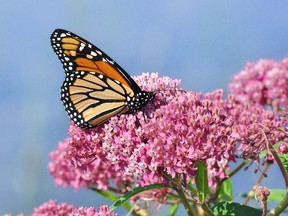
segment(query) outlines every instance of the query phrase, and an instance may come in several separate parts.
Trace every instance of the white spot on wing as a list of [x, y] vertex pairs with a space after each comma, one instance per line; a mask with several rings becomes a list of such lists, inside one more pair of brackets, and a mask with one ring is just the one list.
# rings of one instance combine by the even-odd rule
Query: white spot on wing
[[81, 43], [79, 49], [81, 51], [85, 48], [85, 44]]
[[97, 53], [93, 51], [92, 50], [90, 54], [93, 56], [97, 56]]

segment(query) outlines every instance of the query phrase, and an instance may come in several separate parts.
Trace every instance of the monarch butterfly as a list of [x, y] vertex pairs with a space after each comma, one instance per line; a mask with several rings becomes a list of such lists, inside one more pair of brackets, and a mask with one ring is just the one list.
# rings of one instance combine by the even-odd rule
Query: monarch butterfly
[[70, 119], [78, 126], [82, 128], [91, 128], [100, 125], [116, 115], [134, 113], [143, 109], [148, 102], [154, 99], [155, 93], [143, 91], [141, 89], [126, 71], [123, 69], [113, 60], [101, 50], [84, 39], [71, 32], [61, 29], [56, 29], [52, 34], [50, 38], [52, 48], [62, 63], [66, 73], [66, 77], [61, 87], [61, 100]]

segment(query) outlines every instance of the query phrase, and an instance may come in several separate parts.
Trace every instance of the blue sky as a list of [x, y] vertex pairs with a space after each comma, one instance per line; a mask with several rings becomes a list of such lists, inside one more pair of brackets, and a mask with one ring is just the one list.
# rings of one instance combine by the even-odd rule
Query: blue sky
[[[93, 0], [78, 1], [74, 0], [50, 1], [19, 1], [13, 0], [1, 2], [0, 23], [1, 27], [0, 36], [0, 90], [1, 98], [0, 115], [1, 119], [0, 160], [1, 177], [0, 182], [0, 214], [11, 212], [15, 214], [21, 212], [28, 214], [32, 212], [33, 208], [50, 199], [69, 202], [77, 206], [96, 206], [108, 202], [99, 198], [93, 192], [82, 190], [75, 193], [71, 188], [65, 189], [54, 187], [53, 178], [47, 173], [48, 153], [55, 149], [58, 142], [67, 136], [68, 119], [59, 99], [59, 90], [64, 78], [64, 74], [61, 64], [52, 50], [49, 39], [51, 33], [57, 28], [63, 28], [71, 31], [90, 41], [104, 51], [133, 76], [145, 72], [157, 72], [161, 75], [182, 79], [182, 88], [205, 92], [220, 88], [226, 89], [234, 73], [240, 71], [247, 61], [256, 61], [261, 58], [269, 58], [280, 60], [288, 55], [288, 6], [286, 1], [262, 1], [258, 0], [228, 1], [223, 0], [215, 1], [172, 0], [164, 1], [97, 1]], [[239, 191], [243, 188], [241, 181], [234, 179]], [[251, 187], [257, 176], [251, 174], [249, 178]], [[277, 182], [277, 168], [271, 176]]]

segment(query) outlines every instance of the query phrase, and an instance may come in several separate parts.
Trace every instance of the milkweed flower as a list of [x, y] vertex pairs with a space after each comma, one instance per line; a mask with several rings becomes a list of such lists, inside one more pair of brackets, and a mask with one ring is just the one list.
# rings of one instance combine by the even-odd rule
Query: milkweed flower
[[[206, 165], [210, 159], [214, 158], [218, 161], [224, 160], [229, 161], [234, 159], [233, 149], [236, 142], [232, 136], [231, 123], [228, 117], [210, 100], [205, 99], [202, 95], [190, 91], [186, 93], [179, 93], [172, 98], [166, 105], [161, 106], [154, 112], [154, 116], [148, 123], [143, 126], [143, 135], [148, 138], [146, 142], [141, 149], [142, 154], [137, 157], [129, 158], [134, 160], [129, 163], [135, 164], [139, 161], [146, 161], [145, 170], [143, 168], [143, 184], [147, 184], [155, 179], [160, 178], [158, 170], [163, 170], [174, 178], [178, 174], [184, 174], [191, 178], [195, 176], [195, 162], [200, 161], [206, 161]], [[136, 165], [134, 170], [130, 165], [131, 173], [141, 172]], [[228, 168], [225, 166], [220, 168]], [[219, 176], [213, 176], [218, 178]]]
[[135, 115], [123, 115], [111, 118], [110, 122], [91, 130], [82, 130], [71, 123], [69, 130], [70, 138], [59, 145], [57, 150], [50, 155], [52, 161], [49, 166], [50, 173], [55, 177], [56, 183], [64, 186], [71, 185], [75, 188], [97, 185], [98, 190], [108, 188], [111, 179], [115, 185], [127, 185], [139, 182], [142, 186], [147, 184], [163, 182], [161, 172], [165, 172], [173, 177], [180, 173], [192, 178], [195, 174], [195, 161], [206, 161], [209, 169], [213, 170], [210, 182], [211, 186], [218, 179], [226, 178], [225, 170], [229, 161], [234, 160], [235, 140], [232, 129], [233, 121], [219, 105], [212, 100], [219, 101], [219, 98], [207, 98], [203, 95], [191, 91], [187, 92], [172, 90], [179, 88], [180, 80], [173, 80], [167, 77], [159, 78], [156, 73], [147, 74], [134, 78], [142, 89], [148, 91], [158, 91], [154, 103], [147, 106], [144, 113], [140, 112]]
[[[229, 167], [229, 161], [235, 161], [235, 156], [241, 152], [240, 156], [253, 161], [259, 161], [259, 153], [268, 148], [268, 142], [273, 144], [287, 139], [287, 135], [280, 130], [288, 121], [283, 118], [278, 118], [272, 110], [268, 110], [261, 104], [257, 103], [253, 104], [249, 101], [244, 101], [243, 97], [232, 93], [224, 100], [224, 90], [218, 90], [205, 94], [196, 93], [191, 91], [186, 92], [174, 90], [179, 88], [180, 80], [174, 80], [168, 77], [161, 78], [155, 73], [147, 74], [134, 78], [142, 89], [148, 91], [158, 91], [154, 101], [146, 106], [144, 113], [140, 112], [134, 115], [122, 115], [111, 118], [109, 122], [90, 130], [83, 130], [71, 123], [69, 130], [70, 138], [60, 142], [57, 150], [50, 154], [52, 161], [49, 165], [49, 171], [55, 178], [56, 184], [64, 186], [70, 185], [77, 189], [81, 187], [96, 187], [100, 189], [106, 189], [114, 184], [119, 189], [118, 193], [123, 193], [140, 184], [142, 186], [154, 183], [163, 183], [163, 171], [173, 177], [179, 174], [183, 174], [189, 178], [193, 178], [196, 171], [195, 162], [203, 161], [207, 164], [210, 185], [215, 186], [218, 181], [227, 177], [226, 171]], [[160, 91], [170, 89], [172, 91]], [[237, 143], [241, 144], [236, 148]]]
[[288, 58], [278, 61], [263, 59], [255, 63], [247, 63], [244, 69], [238, 73], [234, 75], [233, 81], [229, 85], [231, 93], [230, 100], [233, 105], [233, 113], [238, 122], [234, 131], [238, 134], [243, 152], [242, 156], [245, 158], [255, 160], [259, 160], [259, 155], [261, 151], [268, 150], [270, 144], [275, 144], [280, 141], [287, 142], [287, 133], [285, 133], [288, 119], [284, 112], [287, 112], [288, 102]]
[[104, 205], [96, 209], [92, 207], [81, 207], [73, 211], [69, 216], [117, 216], [117, 214], [111, 211], [107, 205]]
[[[97, 146], [93, 141], [89, 147], [84, 145], [88, 143], [86, 139], [85, 142], [76, 135], [76, 130], [80, 134], [80, 130], [75, 126], [71, 126], [70, 131], [76, 139], [68, 138], [58, 144], [58, 149], [50, 153], [50, 159], [53, 161], [48, 164], [48, 169], [51, 175], [55, 176], [54, 177], [55, 184], [65, 187], [69, 185], [76, 189], [83, 187], [88, 188], [96, 184], [98, 189], [107, 189], [111, 179], [117, 186], [122, 185], [126, 185], [133, 182], [129, 176], [125, 176], [124, 170], [122, 173], [117, 164], [113, 164], [105, 158], [105, 153], [101, 147]], [[92, 138], [88, 135], [86, 135], [87, 140], [88, 139]], [[80, 144], [83, 149], [78, 149]], [[98, 152], [99, 149], [101, 153]]]
[[288, 145], [286, 145], [282, 143], [283, 144], [280, 144], [278, 148], [278, 152], [281, 154], [288, 154]]
[[281, 141], [287, 142], [287, 134], [283, 131], [283, 127], [288, 123], [288, 118], [278, 116], [276, 113], [269, 109], [265, 109], [264, 105], [257, 104], [253, 104], [249, 101], [243, 101], [242, 98], [237, 95], [233, 94], [229, 94], [226, 100], [222, 100], [224, 92], [222, 91], [214, 91], [214, 92], [207, 94], [206, 97], [211, 98], [219, 98], [213, 102], [217, 103], [219, 107], [223, 108], [227, 114], [229, 116], [233, 119], [233, 123], [232, 127], [233, 135], [239, 145], [237, 150], [241, 152], [241, 157], [255, 161], [259, 162], [259, 155], [261, 151], [269, 149], [269, 144], [275, 144]]
[[66, 203], [59, 203], [55, 200], [49, 200], [48, 202], [44, 203], [38, 207], [34, 209], [33, 213], [30, 215], [35, 216], [44, 216], [42, 215], [49, 216], [65, 216], [63, 215], [72, 216], [116, 216], [117, 214], [111, 211], [107, 205], [100, 206], [98, 209], [91, 207], [81, 207], [77, 208], [74, 206], [70, 204]]
[[67, 203], [59, 203], [55, 200], [49, 200], [48, 202], [44, 203], [38, 207], [34, 209], [33, 213], [30, 215], [35, 216], [41, 216], [45, 215], [47, 216], [64, 215], [68, 215], [72, 213], [76, 208], [72, 205]]
[[284, 58], [284, 59], [280, 61], [276, 61], [267, 59], [262, 59], [255, 63], [247, 63], [244, 68], [239, 73], [235, 74], [232, 81], [229, 85], [230, 91], [234, 94], [242, 101], [250, 102], [252, 104], [258, 104], [263, 106], [268, 105], [272, 107], [276, 111], [282, 109], [286, 109], [288, 105], [288, 58]]

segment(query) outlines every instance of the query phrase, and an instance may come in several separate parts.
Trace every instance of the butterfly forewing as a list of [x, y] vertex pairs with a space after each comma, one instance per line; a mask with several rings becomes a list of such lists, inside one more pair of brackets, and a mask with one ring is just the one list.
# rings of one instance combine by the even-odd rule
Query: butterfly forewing
[[141, 90], [135, 82], [124, 69], [123, 69], [112, 59], [101, 50], [84, 39], [70, 32], [61, 29], [57, 29], [52, 33], [51, 38], [51, 44], [55, 52], [58, 56], [63, 65], [64, 69], [67, 73], [72, 73], [75, 71], [92, 71], [107, 76], [120, 82], [128, 86], [136, 92], [140, 92]]

